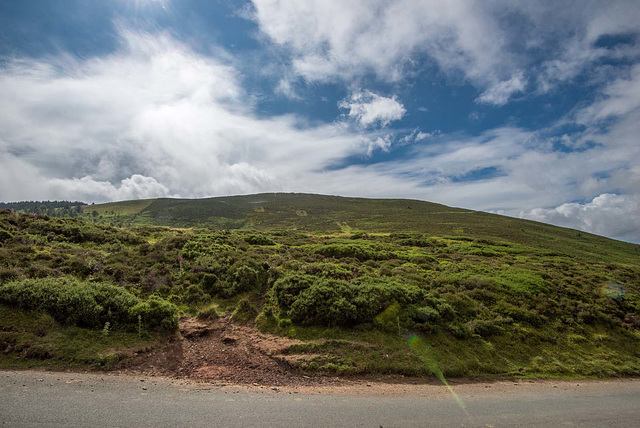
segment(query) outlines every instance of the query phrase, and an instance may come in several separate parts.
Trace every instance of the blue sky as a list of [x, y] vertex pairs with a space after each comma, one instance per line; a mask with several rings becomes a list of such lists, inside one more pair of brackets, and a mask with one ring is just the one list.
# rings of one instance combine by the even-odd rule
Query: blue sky
[[488, 1], [364, 0], [255, 1], [153, 0], [34, 0], [0, 2], [0, 200], [77, 199], [92, 202], [154, 197], [199, 197], [277, 191], [309, 192], [353, 196], [414, 198], [553, 223], [640, 243], [640, 4], [636, 1]]

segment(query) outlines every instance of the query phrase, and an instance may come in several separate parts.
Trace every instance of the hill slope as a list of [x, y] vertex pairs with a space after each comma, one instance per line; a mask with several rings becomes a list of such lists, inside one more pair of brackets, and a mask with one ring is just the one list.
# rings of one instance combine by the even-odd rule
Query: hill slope
[[156, 225], [154, 226], [225, 228], [269, 231], [283, 229], [327, 233], [353, 232], [384, 233], [415, 232], [435, 236], [458, 236], [476, 239], [501, 240], [535, 247], [572, 256], [582, 256], [595, 259], [633, 263], [640, 259], [640, 246], [614, 240], [583, 232], [532, 221], [415, 200], [352, 198], [322, 195], [283, 193], [262, 194], [196, 199], [160, 199], [117, 202], [82, 207], [87, 219], [95, 212], [97, 221], [122, 226]]
[[[146, 346], [162, 331], [175, 329], [177, 316], [196, 316], [218, 325], [243, 324], [296, 340], [265, 355], [301, 373], [380, 374], [468, 376], [607, 376], [640, 375], [640, 246], [570, 230], [528, 221], [416, 201], [363, 199], [291, 194], [268, 194], [197, 200], [157, 200], [133, 201], [84, 207], [82, 218], [55, 218], [0, 209], [0, 365], [115, 364], [135, 352], [121, 350], [127, 346]], [[243, 348], [238, 339], [212, 336], [213, 346], [229, 358], [203, 358], [207, 352], [195, 347], [188, 373], [231, 373], [239, 364], [225, 350], [228, 345]], [[193, 342], [173, 342], [155, 348], [154, 356], [166, 349], [184, 356], [179, 347], [200, 343], [195, 336]], [[248, 340], [249, 353], [262, 351]], [[177, 365], [176, 375], [184, 375], [185, 365]]]

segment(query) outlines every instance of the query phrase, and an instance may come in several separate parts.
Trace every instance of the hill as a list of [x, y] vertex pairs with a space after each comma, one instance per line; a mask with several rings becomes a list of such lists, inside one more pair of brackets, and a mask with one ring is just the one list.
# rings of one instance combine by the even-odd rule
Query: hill
[[[213, 373], [222, 377], [254, 365], [245, 355], [257, 353], [300, 376], [318, 373], [435, 376], [598, 377], [640, 375], [640, 246], [534, 222], [418, 201], [365, 199], [296, 194], [266, 194], [195, 200], [159, 199], [84, 206], [79, 218], [60, 218], [0, 210], [0, 365], [117, 366], [147, 358], [167, 362], [166, 373], [180, 376]], [[178, 315], [189, 325], [204, 324], [203, 330], [185, 330], [186, 341], [167, 341], [167, 335], [176, 329]], [[265, 350], [263, 336], [246, 333], [253, 330], [294, 340], [272, 339], [279, 346]], [[206, 357], [197, 346], [206, 342], [223, 359]], [[200, 341], [198, 335], [219, 328], [224, 329]], [[225, 331], [242, 332], [246, 340], [226, 335]], [[189, 355], [188, 365], [179, 361]]]
[[334, 196], [286, 193], [263, 194], [196, 199], [158, 199], [129, 201], [83, 206], [84, 218], [93, 218], [102, 223], [120, 226], [140, 226], [149, 225], [185, 228], [196, 227], [220, 229], [235, 229], [269, 231], [278, 230], [297, 230], [305, 232], [330, 234], [347, 232], [388, 233], [414, 232], [432, 236], [443, 236], [493, 240], [497, 239], [573, 256], [582, 256], [595, 259], [636, 263], [640, 257], [640, 246], [610, 239], [584, 232], [532, 221], [416, 200], [351, 198]]

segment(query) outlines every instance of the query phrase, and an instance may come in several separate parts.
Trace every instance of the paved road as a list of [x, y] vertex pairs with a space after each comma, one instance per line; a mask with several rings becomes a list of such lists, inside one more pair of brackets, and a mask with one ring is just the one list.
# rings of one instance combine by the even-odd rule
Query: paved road
[[314, 394], [291, 393], [286, 390], [254, 389], [186, 384], [161, 380], [102, 375], [24, 371], [0, 371], [0, 426], [15, 427], [167, 427], [171, 426], [214, 427], [431, 427], [456, 427], [574, 426], [587, 427], [618, 426], [623, 427], [640, 426], [640, 381], [588, 382], [577, 388], [575, 383], [568, 383], [505, 387], [496, 384], [492, 387], [479, 385], [456, 387], [466, 406], [464, 411], [441, 386], [436, 394], [415, 390], [392, 396], [340, 394], [327, 394], [326, 389]]

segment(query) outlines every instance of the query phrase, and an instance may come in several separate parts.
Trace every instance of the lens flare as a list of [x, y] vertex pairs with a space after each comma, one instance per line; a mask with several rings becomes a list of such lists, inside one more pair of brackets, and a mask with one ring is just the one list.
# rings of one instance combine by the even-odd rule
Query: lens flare
[[614, 281], [612, 281], [603, 287], [603, 292], [609, 297], [617, 301], [623, 300], [625, 296], [625, 290], [623, 285]]
[[426, 366], [447, 388], [454, 398], [456, 402], [466, 415], [469, 416], [466, 410], [466, 405], [462, 399], [453, 389], [446, 380], [434, 357], [429, 353], [429, 348], [417, 335], [413, 334], [408, 337], [408, 343], [410, 348], [414, 353]]

